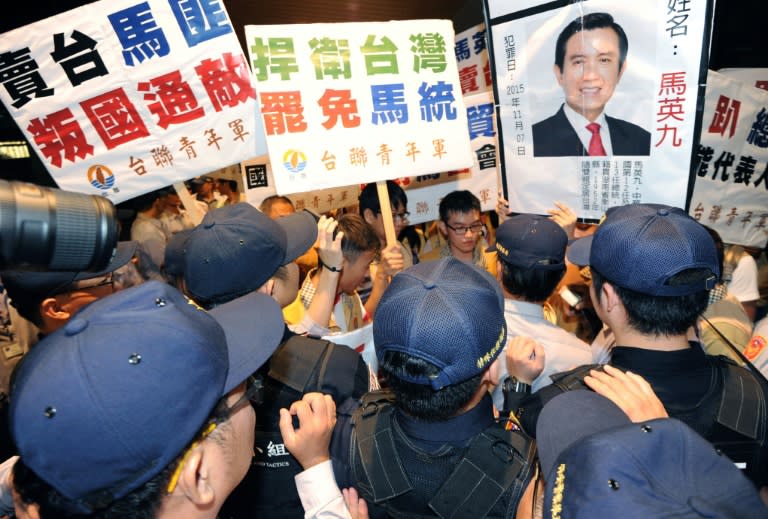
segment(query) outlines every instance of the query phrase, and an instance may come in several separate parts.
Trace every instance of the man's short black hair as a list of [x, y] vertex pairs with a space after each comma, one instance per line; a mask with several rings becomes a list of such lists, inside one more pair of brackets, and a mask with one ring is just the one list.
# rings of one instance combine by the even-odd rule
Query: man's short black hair
[[[664, 336], [685, 334], [691, 326], [695, 325], [699, 316], [703, 313], [708, 304], [709, 291], [701, 290], [692, 294], [680, 296], [654, 296], [640, 293], [614, 284], [593, 268], [590, 268], [592, 280], [596, 296], [599, 301], [603, 284], [607, 281], [614, 287], [626, 310], [629, 325], [635, 330], [645, 335]], [[686, 269], [669, 279], [669, 285], [684, 284], [689, 284], [697, 280], [703, 280], [712, 275], [711, 269]]]
[[566, 267], [564, 263], [560, 268], [551, 270], [520, 267], [513, 265], [501, 260], [502, 270], [502, 284], [506, 291], [515, 296], [523, 299], [524, 301], [534, 303], [540, 303], [544, 301], [551, 295], [566, 272]]
[[16, 299], [12, 299], [10, 303], [16, 310], [19, 315], [39, 328], [44, 326], [43, 318], [40, 311], [40, 304], [50, 296], [41, 294], [35, 297], [21, 297]]
[[167, 195], [167, 190], [163, 189], [159, 189], [139, 196], [131, 200], [131, 204], [135, 210], [135, 211], [140, 212], [146, 211], [151, 208], [158, 199]]
[[295, 208], [294, 204], [291, 199], [285, 196], [279, 195], [272, 195], [265, 198], [261, 203], [259, 207], [260, 210], [265, 213], [269, 213], [272, 207], [275, 203], [282, 202], [290, 205], [290, 206]]
[[398, 351], [387, 351], [379, 366], [384, 378], [384, 384], [395, 393], [395, 405], [409, 415], [422, 420], [433, 422], [446, 420], [456, 415], [462, 408], [468, 404], [477, 391], [483, 376], [483, 372], [463, 382], [446, 386], [439, 390], [434, 390], [431, 386], [412, 383], [401, 378], [407, 376], [414, 377], [436, 375], [440, 372], [435, 365], [423, 360]]
[[15, 463], [13, 470], [13, 482], [22, 502], [28, 505], [38, 504], [41, 519], [59, 518], [64, 519], [90, 517], [102, 519], [152, 519], [156, 516], [161, 504], [166, 488], [177, 464], [172, 464], [138, 488], [121, 499], [113, 502], [105, 508], [94, 511], [90, 516], [67, 510], [71, 505], [71, 501], [62, 495], [25, 465], [22, 458]]
[[362, 254], [369, 251], [378, 252], [381, 247], [380, 241], [373, 228], [360, 215], [352, 213], [347, 213], [342, 215], [337, 219], [338, 223], [337, 230], [345, 232], [341, 244], [343, 257], [349, 262], [353, 262]]
[[[359, 214], [363, 215], [365, 209], [370, 209], [375, 215], [380, 213], [381, 211], [376, 182], [370, 182], [362, 189], [358, 198], [359, 204]], [[390, 205], [394, 210], [401, 206], [407, 208], [407, 195], [401, 186], [392, 180], [386, 180], [387, 189], [390, 200]]]
[[228, 185], [231, 191], [236, 193], [238, 190], [238, 184], [236, 180], [226, 179], [219, 179], [218, 181], [220, 185], [224, 184]]
[[614, 30], [618, 37], [619, 47], [619, 70], [620, 72], [626, 59], [628, 48], [628, 40], [626, 34], [621, 26], [615, 22], [612, 16], [607, 13], [591, 13], [576, 18], [564, 28], [558, 37], [556, 44], [555, 55], [555, 64], [562, 74], [564, 64], [567, 42], [573, 35], [579, 32], [603, 28], [609, 28]]
[[481, 207], [480, 200], [471, 192], [467, 190], [457, 190], [449, 193], [440, 201], [439, 208], [439, 215], [441, 220], [447, 223], [451, 213], [468, 213], [474, 211], [481, 212]]

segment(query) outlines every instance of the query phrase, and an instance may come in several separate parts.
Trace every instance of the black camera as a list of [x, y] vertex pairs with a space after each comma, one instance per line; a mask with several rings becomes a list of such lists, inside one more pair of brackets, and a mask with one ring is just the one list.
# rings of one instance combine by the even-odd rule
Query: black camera
[[118, 237], [118, 225], [115, 206], [107, 198], [59, 190], [22, 182], [12, 182], [0, 180], [0, 269], [72, 271], [94, 271], [104, 269], [114, 254]]

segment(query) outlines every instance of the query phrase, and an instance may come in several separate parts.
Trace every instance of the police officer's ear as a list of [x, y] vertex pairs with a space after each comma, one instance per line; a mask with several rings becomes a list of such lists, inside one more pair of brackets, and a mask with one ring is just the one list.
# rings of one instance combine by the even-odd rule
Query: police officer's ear
[[72, 315], [62, 304], [56, 297], [50, 297], [43, 300], [40, 304], [39, 310], [42, 324], [41, 330], [45, 333], [50, 333], [56, 330], [64, 323], [69, 320]]
[[602, 285], [600, 292], [600, 294], [597, 294], [600, 306], [606, 311], [609, 312], [615, 311], [619, 307], [624, 308], [621, 304], [621, 300], [613, 285], [609, 282], [605, 281]]
[[266, 282], [258, 289], [257, 288], [257, 292], [263, 293], [272, 297], [275, 284], [275, 278], [271, 278]]
[[212, 479], [215, 472], [215, 467], [213, 459], [215, 454], [211, 448], [213, 442], [202, 441], [190, 449], [183, 461], [178, 481], [169, 499], [175, 499], [180, 498], [188, 500], [200, 509], [209, 508], [215, 501], [216, 496]]

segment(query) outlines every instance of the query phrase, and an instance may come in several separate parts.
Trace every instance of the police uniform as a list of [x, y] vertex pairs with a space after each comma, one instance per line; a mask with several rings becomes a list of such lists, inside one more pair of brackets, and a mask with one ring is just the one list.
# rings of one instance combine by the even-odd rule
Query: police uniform
[[[447, 258], [418, 264], [394, 277], [378, 306], [373, 329], [378, 361], [393, 387], [404, 381], [397, 396], [386, 391], [369, 392], [353, 409], [341, 409], [331, 446], [337, 481], [341, 487], [354, 486], [367, 502], [372, 517], [421, 518], [449, 517], [481, 519], [514, 517], [520, 497], [531, 476], [535, 448], [531, 439], [520, 430], [507, 430], [505, 423], [494, 421], [492, 400], [481, 381], [501, 352], [506, 339], [506, 328], [503, 316], [503, 295], [497, 281], [485, 271], [455, 258]], [[434, 368], [405, 373], [389, 372], [403, 362], [400, 355]], [[435, 406], [421, 414], [410, 405], [424, 390], [431, 396], [424, 404]], [[471, 395], [452, 394], [456, 384], [476, 384]], [[446, 395], [446, 403], [430, 394], [441, 391]]]
[[756, 323], [752, 337], [744, 350], [744, 355], [764, 376], [768, 377], [768, 343], [768, 317], [765, 317]]
[[492, 518], [514, 518], [520, 498], [532, 474], [535, 447], [531, 439], [521, 431], [506, 431], [503, 424], [494, 422], [492, 399], [488, 395], [476, 406], [464, 413], [444, 421], [429, 422], [408, 416], [389, 403], [385, 392], [375, 392], [365, 396], [361, 406], [348, 410], [345, 417], [340, 417], [331, 447], [337, 481], [340, 487], [354, 486], [367, 502], [371, 517], [420, 518], [446, 517], [452, 512], [454, 517]]
[[[731, 444], [741, 451], [748, 452], [749, 461], [747, 475], [758, 485], [768, 485], [768, 421], [766, 413], [767, 384], [725, 358], [705, 355], [698, 343], [692, 342], [687, 349], [672, 351], [660, 351], [628, 346], [613, 347], [611, 365], [624, 371], [630, 371], [645, 378], [653, 388], [670, 416], [681, 420], [716, 446]], [[553, 384], [523, 398], [515, 408], [525, 431], [535, 434], [539, 412], [547, 402], [564, 391], [584, 388], [583, 379], [595, 365], [580, 368], [553, 376]], [[725, 447], [721, 447], [727, 454], [737, 458]]]
[[[723, 356], [707, 356], [699, 344], [688, 339], [687, 348], [685, 332], [674, 333], [680, 327], [689, 327], [696, 323], [694, 315], [686, 316], [687, 321], [672, 319], [675, 326], [663, 325], [669, 336], [646, 333], [634, 326], [626, 312], [612, 312], [604, 301], [602, 317], [608, 326], [615, 327], [617, 346], [613, 347], [611, 365], [644, 377], [656, 393], [671, 417], [681, 420], [736, 462], [745, 464], [745, 474], [759, 485], [768, 484], [768, 384]], [[594, 279], [598, 273], [608, 283], [602, 289], [618, 287], [646, 295], [660, 313], [667, 303], [681, 307], [685, 297], [700, 298], [716, 287], [720, 274], [720, 263], [715, 245], [708, 231], [682, 209], [658, 204], [629, 204], [608, 209], [605, 218], [593, 235], [573, 242], [568, 250], [568, 259], [576, 265], [589, 265]], [[594, 366], [586, 366], [553, 377], [553, 384], [511, 406], [518, 409], [525, 429], [532, 432], [542, 405], [559, 392], [586, 387], [582, 380]], [[626, 343], [634, 336], [629, 331], [637, 332], [645, 340], [636, 345]], [[679, 349], [666, 350], [669, 345]], [[677, 276], [685, 272], [691, 276]]]
[[256, 408], [257, 419], [254, 451], [255, 455], [250, 470], [225, 502], [219, 515], [222, 519], [277, 518], [291, 519], [304, 516], [301, 500], [294, 479], [302, 470], [300, 464], [286, 449], [279, 430], [279, 408], [289, 408], [293, 402], [301, 399], [303, 394], [316, 391], [331, 395], [339, 409], [345, 409], [345, 401], [350, 400], [349, 406], [369, 390], [370, 379], [367, 366], [357, 352], [345, 346], [337, 345], [327, 341], [296, 335], [286, 330], [284, 337], [288, 338], [273, 354], [267, 366], [263, 367], [265, 393], [263, 403]]

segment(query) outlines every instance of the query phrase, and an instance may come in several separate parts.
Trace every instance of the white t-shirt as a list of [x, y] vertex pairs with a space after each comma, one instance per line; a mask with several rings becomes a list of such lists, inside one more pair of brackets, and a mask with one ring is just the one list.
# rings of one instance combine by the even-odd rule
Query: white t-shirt
[[741, 302], [745, 302], [754, 301], [760, 298], [758, 288], [758, 272], [757, 265], [753, 257], [748, 254], [744, 254], [739, 260], [737, 265], [733, 272], [731, 279], [727, 286], [728, 293], [733, 295]]

